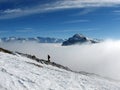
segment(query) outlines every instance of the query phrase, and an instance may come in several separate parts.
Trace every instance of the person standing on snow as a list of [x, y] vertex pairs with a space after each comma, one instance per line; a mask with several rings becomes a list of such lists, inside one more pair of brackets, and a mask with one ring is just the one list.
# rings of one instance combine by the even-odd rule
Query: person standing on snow
[[48, 55], [48, 62], [50, 62], [50, 55]]

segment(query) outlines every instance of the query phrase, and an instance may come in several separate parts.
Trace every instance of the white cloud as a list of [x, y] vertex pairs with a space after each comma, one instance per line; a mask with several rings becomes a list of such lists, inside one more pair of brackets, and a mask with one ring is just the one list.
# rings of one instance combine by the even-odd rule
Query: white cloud
[[11, 2], [18, 1], [16, 0], [0, 0], [0, 3]]
[[73, 23], [71, 24], [76, 23], [80, 23], [89, 22], [89, 20], [74, 20], [70, 21], [63, 22], [64, 24], [68, 24]]
[[16, 30], [16, 32], [23, 33], [31, 32], [35, 31], [31, 28], [23, 28], [25, 29]]
[[72, 29], [60, 30], [52, 31], [55, 32], [65, 32], [63, 33], [68, 32], [66, 33], [70, 32], [74, 32], [78, 33], [83, 32], [90, 32], [97, 31], [98, 33], [99, 29], [97, 28], [88, 28], [84, 29]]
[[[113, 14], [118, 15], [120, 15], [120, 10], [115, 10], [114, 9]], [[120, 19], [120, 18], [116, 18], [113, 20], [115, 20], [119, 21]]]
[[4, 11], [1, 13], [6, 14], [17, 13], [21, 13], [23, 11], [20, 9], [8, 9]]
[[25, 29], [30, 30], [34, 29], [32, 28], [27, 27], [29, 28], [23, 28]]
[[116, 11], [112, 11], [115, 13], [120, 14], [120, 10], [114, 10]]
[[59, 45], [61, 44], [42, 44], [30, 42], [26, 43], [0, 43], [0, 46], [6, 48], [10, 50], [17, 51], [30, 54], [35, 55], [40, 58], [47, 59], [47, 54], [50, 54], [51, 56], [51, 61], [53, 61], [69, 67], [72, 69], [79, 71], [84, 71], [98, 74], [103, 76], [110, 77], [115, 79], [120, 80], [120, 41], [109, 40], [102, 43], [89, 45], [85, 45], [77, 46], [79, 45], [73, 46], [68, 46], [64, 47]]
[[60, 1], [55, 3], [54, 8], [58, 9], [62, 8], [60, 9], [65, 8], [78, 8], [91, 7], [103, 7], [110, 6], [119, 5], [120, 4], [120, 0], [68, 0], [70, 1], [66, 0], [62, 0], [64, 1]]
[[85, 8], [84, 10], [76, 14], [71, 15], [74, 16], [76, 16], [85, 15], [92, 12], [96, 11], [98, 8]]
[[113, 11], [119, 13], [120, 13], [120, 10], [115, 10], [117, 11]]
[[7, 33], [8, 33], [8, 31], [2, 30], [0, 30], [0, 34]]
[[34, 30], [16, 30], [16, 32], [23, 33], [32, 32]]
[[77, 8], [81, 8], [96, 7], [104, 7], [113, 6], [120, 5], [120, 0], [62, 0], [60, 1], [53, 2], [49, 4], [50, 3], [47, 3], [43, 5], [39, 4], [41, 5], [30, 7], [28, 5], [26, 9], [26, 7], [22, 7], [22, 9], [18, 8], [20, 9], [17, 8], [13, 9], [8, 9], [0, 12], [1, 13], [5, 13], [1, 15], [0, 18], [1, 19], [5, 19], [18, 17], [27, 15], [39, 13], [48, 12], [56, 10], [65, 9]]

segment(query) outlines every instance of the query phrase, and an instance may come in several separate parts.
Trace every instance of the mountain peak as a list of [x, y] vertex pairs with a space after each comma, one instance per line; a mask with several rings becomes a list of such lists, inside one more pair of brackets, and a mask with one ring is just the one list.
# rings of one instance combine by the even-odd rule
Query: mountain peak
[[76, 34], [74, 35], [73, 36], [73, 37], [77, 38], [86, 37], [84, 35], [80, 34]]
[[89, 43], [93, 44], [91, 43], [98, 43], [98, 42], [92, 39], [90, 39], [81, 34], [76, 34], [71, 37], [67, 39], [69, 40], [64, 41], [62, 45], [63, 46], [65, 46], [77, 44]]

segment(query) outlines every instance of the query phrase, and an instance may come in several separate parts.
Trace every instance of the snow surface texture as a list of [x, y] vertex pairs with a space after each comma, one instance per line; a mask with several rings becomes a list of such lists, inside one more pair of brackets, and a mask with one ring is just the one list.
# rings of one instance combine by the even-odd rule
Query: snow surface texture
[[95, 75], [89, 74], [76, 73], [72, 72], [62, 69], [49, 65], [39, 63], [31, 59], [18, 55], [14, 55], [1, 52], [0, 53], [0, 90], [120, 90], [120, 83], [115, 81], [113, 81], [99, 77]]

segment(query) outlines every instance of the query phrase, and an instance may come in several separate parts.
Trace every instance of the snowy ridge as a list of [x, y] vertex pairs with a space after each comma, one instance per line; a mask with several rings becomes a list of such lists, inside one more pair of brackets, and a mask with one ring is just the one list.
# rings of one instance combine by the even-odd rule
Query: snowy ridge
[[73, 71], [67, 67], [64, 66], [56, 63], [54, 62], [49, 62], [46, 60], [40, 59], [33, 55], [25, 54], [17, 52], [19, 54], [26, 57], [36, 61], [36, 62], [40, 62], [39, 63], [53, 66], [60, 68], [65, 70], [75, 72]]
[[38, 62], [35, 60], [22, 56], [19, 54], [17, 54], [15, 55], [2, 52], [0, 52], [0, 90], [120, 90], [120, 83], [115, 81], [111, 81], [94, 75], [85, 74], [80, 73], [76, 73], [63, 69], [47, 64]]
[[9, 38], [5, 37], [3, 38], [2, 39], [1, 37], [0, 42], [21, 42], [19, 43], [23, 42], [21, 43], [27, 42], [31, 42], [32, 40], [32, 42], [45, 43], [61, 43], [65, 40], [63, 39], [54, 38], [48, 37], [35, 37], [27, 38], [13, 37], [7, 37]]

